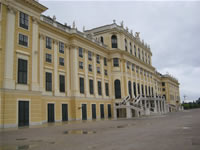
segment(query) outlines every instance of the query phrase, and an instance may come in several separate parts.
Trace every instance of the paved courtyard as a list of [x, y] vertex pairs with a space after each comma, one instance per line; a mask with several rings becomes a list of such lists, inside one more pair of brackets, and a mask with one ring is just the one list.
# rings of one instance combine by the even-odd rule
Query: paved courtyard
[[200, 108], [195, 110], [189, 110], [181, 112], [171, 113], [165, 115], [146, 117], [132, 119], [108, 120], [100, 121], [74, 122], [66, 123], [46, 124], [42, 126], [37, 126], [28, 128], [14, 129], [8, 129], [0, 131], [0, 150], [33, 150], [31, 149], [40, 150], [200, 150]]

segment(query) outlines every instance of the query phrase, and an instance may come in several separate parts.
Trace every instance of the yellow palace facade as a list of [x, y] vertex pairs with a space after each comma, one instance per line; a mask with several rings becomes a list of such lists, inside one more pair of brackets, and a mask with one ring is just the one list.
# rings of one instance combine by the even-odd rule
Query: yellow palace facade
[[[177, 111], [180, 105], [179, 84], [177, 80], [169, 75], [160, 75], [152, 65], [152, 53], [149, 46], [140, 40], [139, 33], [134, 34], [123, 27], [123, 23], [117, 25], [114, 20], [112, 24], [81, 32], [77, 30], [74, 23], [72, 27], [57, 22], [55, 17], [51, 18], [40, 14], [48, 9], [34, 0], [1, 0], [0, 7], [0, 128], [16, 127], [28, 125], [37, 125], [48, 122], [57, 122], [75, 120], [85, 120], [124, 117], [130, 116], [145, 115], [148, 109], [150, 113], [165, 113], [171, 111]], [[127, 109], [130, 100], [134, 104], [131, 108], [131, 112]], [[121, 107], [122, 102], [126, 98], [126, 105]], [[136, 106], [136, 102], [140, 104]]]

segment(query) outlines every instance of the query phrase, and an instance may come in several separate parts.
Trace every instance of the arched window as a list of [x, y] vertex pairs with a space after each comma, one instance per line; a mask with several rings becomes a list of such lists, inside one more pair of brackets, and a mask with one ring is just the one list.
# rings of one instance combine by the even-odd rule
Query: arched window
[[102, 36], [100, 38], [102, 45], [104, 42], [104, 40]]
[[139, 83], [137, 84], [138, 90], [138, 95], [140, 95], [140, 84]]
[[111, 39], [112, 47], [113, 48], [117, 48], [117, 36], [116, 35], [112, 35]]
[[121, 90], [120, 79], [119, 81], [118, 79], [114, 81], [115, 91], [115, 97], [116, 99], [120, 99], [121, 97]]
[[142, 96], [144, 96], [144, 88], [142, 83], [141, 87], [142, 91]]
[[132, 90], [131, 81], [129, 81], [128, 84], [129, 94], [132, 99]]
[[132, 55], [132, 45], [130, 41], [130, 52]]
[[125, 38], [124, 42], [125, 40], [125, 51], [127, 51], [128, 50], [127, 45], [127, 40]]
[[136, 89], [136, 83], [134, 81], [133, 84], [134, 94], [135, 98], [137, 96]]

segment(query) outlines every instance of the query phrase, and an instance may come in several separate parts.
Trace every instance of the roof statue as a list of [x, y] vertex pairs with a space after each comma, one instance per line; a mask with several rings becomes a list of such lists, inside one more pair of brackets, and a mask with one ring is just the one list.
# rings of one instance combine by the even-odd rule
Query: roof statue
[[72, 28], [75, 29], [75, 21], [73, 21], [73, 23]]
[[135, 37], [137, 38], [141, 38], [139, 36], [140, 32], [135, 32]]
[[120, 24], [121, 24], [121, 27], [124, 27], [124, 24], [122, 20]]

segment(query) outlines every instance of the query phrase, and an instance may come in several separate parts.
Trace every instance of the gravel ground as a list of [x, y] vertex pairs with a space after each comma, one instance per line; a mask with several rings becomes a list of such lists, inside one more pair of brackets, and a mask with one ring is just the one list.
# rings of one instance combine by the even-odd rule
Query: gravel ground
[[89, 121], [84, 122], [80, 121], [65, 123], [45, 124], [41, 126], [36, 126], [27, 128], [13, 129], [5, 129], [0, 131], [0, 150], [148, 150], [200, 150], [200, 109], [193, 110], [189, 110], [180, 112], [171, 113], [164, 115], [127, 119], [111, 120]]

